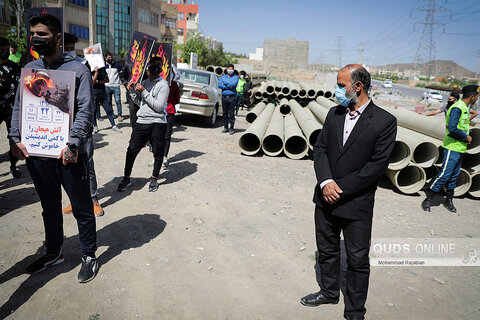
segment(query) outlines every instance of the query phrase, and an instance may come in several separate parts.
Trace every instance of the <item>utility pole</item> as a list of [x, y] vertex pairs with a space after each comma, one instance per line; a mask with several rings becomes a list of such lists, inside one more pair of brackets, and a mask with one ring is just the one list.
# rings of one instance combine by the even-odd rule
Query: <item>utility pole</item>
[[[433, 74], [436, 78], [437, 74], [436, 47], [435, 42], [435, 35], [434, 28], [438, 25], [445, 27], [445, 23], [439, 21], [434, 18], [439, 14], [450, 15], [451, 20], [451, 11], [443, 7], [437, 5], [437, 0], [427, 0], [428, 2], [427, 6], [415, 8], [414, 11], [421, 12], [426, 12], [425, 20], [416, 22], [414, 25], [420, 24], [424, 26], [421, 39], [414, 58], [414, 69], [417, 69], [417, 65], [428, 61], [428, 74], [430, 78]], [[415, 31], [415, 25], [413, 30]]]
[[336, 49], [335, 63], [335, 67], [338, 68], [342, 67], [342, 43], [343, 37], [337, 37], [336, 44], [337, 48]]
[[480, 83], [479, 75], [480, 73], [480, 50], [477, 51], [477, 56], [478, 60], [477, 61], [477, 65], [475, 77], [477, 80], [477, 85], [479, 85]]
[[89, 21], [88, 19], [89, 27], [89, 46], [92, 46], [94, 43], [94, 33], [95, 35], [94, 28], [94, 12], [96, 12], [96, 2], [95, 2], [92, 0], [88, 0], [88, 4], [89, 8], [88, 7], [89, 15]]
[[358, 64], [360, 64], [361, 66], [362, 62], [362, 55], [363, 49], [363, 45], [361, 42], [359, 52], [359, 59]]

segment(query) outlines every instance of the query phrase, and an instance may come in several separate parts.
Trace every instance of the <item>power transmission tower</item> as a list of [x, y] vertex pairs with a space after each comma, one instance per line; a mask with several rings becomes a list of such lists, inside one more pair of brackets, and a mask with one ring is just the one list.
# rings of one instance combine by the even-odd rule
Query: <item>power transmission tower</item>
[[361, 66], [362, 62], [362, 58], [363, 48], [363, 43], [360, 44], [359, 55], [359, 59], [358, 64], [360, 64]]
[[478, 77], [480, 73], [480, 50], [478, 50], [477, 53], [478, 60], [477, 61], [477, 66], [476, 70], [475, 79], [477, 79], [477, 85], [479, 85], [480, 83], [480, 79]]
[[435, 33], [435, 26], [445, 26], [445, 23], [436, 20], [436, 15], [441, 14], [450, 14], [450, 20], [451, 18], [451, 11], [443, 7], [437, 5], [437, 0], [427, 0], [428, 2], [427, 6], [415, 8], [414, 11], [421, 12], [426, 12], [425, 20], [416, 22], [414, 28], [418, 24], [424, 25], [421, 39], [414, 58], [415, 70], [418, 64], [428, 62], [428, 74], [430, 78], [432, 75], [437, 76], [436, 56]]
[[342, 45], [343, 37], [337, 37], [336, 44], [337, 49], [336, 50], [335, 63], [335, 67], [338, 68], [342, 67]]

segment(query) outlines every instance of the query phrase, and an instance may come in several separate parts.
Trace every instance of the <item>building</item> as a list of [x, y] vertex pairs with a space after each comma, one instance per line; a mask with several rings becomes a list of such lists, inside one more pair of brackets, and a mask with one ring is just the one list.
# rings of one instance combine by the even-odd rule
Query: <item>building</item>
[[0, 33], [3, 37], [10, 28], [12, 24], [12, 21], [10, 12], [7, 4], [7, 0], [0, 0]]
[[187, 35], [198, 32], [199, 22], [199, 5], [192, 2], [194, 1], [184, 0], [164, 0], [173, 6], [177, 7], [178, 11], [177, 24], [177, 43], [181, 44], [185, 43]]
[[222, 42], [214, 38], [200, 34], [200, 39], [208, 45], [206, 46], [210, 49], [216, 50], [219, 49], [220, 45], [222, 45]]
[[281, 63], [295, 67], [308, 67], [308, 63], [309, 41], [299, 41], [294, 38], [286, 38], [286, 40], [268, 39], [264, 39], [263, 56], [263, 60], [269, 62], [276, 62]]
[[263, 61], [263, 55], [264, 51], [263, 48], [256, 48], [256, 52], [254, 53], [249, 53], [249, 60], [252, 60]]
[[[80, 39], [76, 47], [78, 53], [82, 53], [82, 49], [95, 43], [101, 43], [104, 52], [109, 51], [116, 55], [129, 47], [134, 31], [140, 31], [156, 37], [160, 41], [174, 41], [177, 37], [177, 8], [161, 0], [92, 0], [95, 5], [95, 10], [89, 10], [89, 0], [32, 0], [32, 7], [64, 7], [64, 31], [74, 34]], [[92, 11], [93, 21], [93, 39], [90, 40], [89, 11]]]

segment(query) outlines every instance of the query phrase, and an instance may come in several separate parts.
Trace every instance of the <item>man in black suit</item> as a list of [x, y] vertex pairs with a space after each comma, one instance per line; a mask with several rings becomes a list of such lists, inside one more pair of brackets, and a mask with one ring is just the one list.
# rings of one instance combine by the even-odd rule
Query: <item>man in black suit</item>
[[330, 109], [319, 137], [314, 147], [314, 166], [317, 179], [313, 201], [316, 205], [315, 212], [315, 224], [320, 276], [318, 280], [321, 291], [307, 295], [300, 300], [302, 304], [308, 306], [318, 306], [322, 304], [335, 304], [339, 302], [340, 284], [340, 233], [342, 230], [347, 257], [347, 275], [346, 292], [344, 298], [345, 306], [344, 319], [364, 319], [370, 271], [369, 256], [374, 199], [378, 179], [385, 171], [388, 165], [390, 155], [393, 149], [397, 130], [396, 118], [374, 104], [368, 95], [371, 81], [370, 74], [361, 65], [347, 65], [338, 72], [335, 96], [341, 104]]

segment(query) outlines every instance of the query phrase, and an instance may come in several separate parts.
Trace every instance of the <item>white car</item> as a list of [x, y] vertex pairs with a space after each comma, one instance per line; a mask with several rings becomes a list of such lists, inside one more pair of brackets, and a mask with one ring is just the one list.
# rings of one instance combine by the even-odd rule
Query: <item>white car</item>
[[440, 102], [444, 101], [443, 100], [443, 96], [439, 93], [440, 92], [434, 91], [429, 90], [424, 92], [422, 97], [423, 99], [432, 100], [436, 100]]
[[387, 88], [392, 88], [392, 81], [387, 79], [388, 80], [383, 81], [382, 86], [382, 87]]

